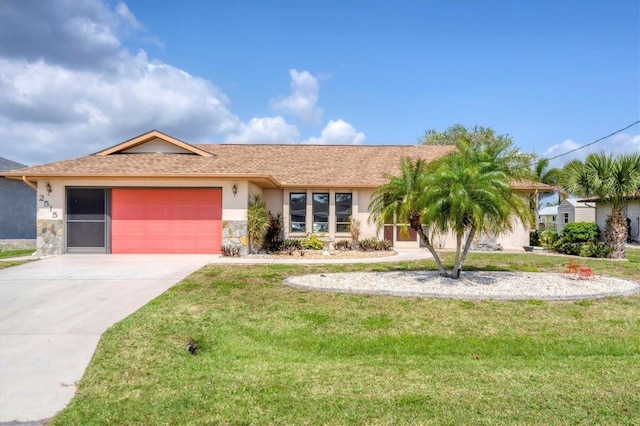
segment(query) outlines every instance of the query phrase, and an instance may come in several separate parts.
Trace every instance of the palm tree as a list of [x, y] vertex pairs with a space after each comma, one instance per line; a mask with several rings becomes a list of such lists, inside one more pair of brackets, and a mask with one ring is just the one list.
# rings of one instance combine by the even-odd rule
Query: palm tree
[[416, 231], [422, 241], [434, 257], [440, 273], [444, 275], [445, 270], [428, 236], [422, 226], [421, 218], [423, 207], [418, 204], [418, 199], [424, 190], [422, 179], [428, 164], [423, 160], [417, 160], [413, 162], [410, 158], [406, 157], [401, 160], [401, 172], [399, 176], [385, 175], [390, 181], [374, 191], [369, 207], [371, 214], [369, 220], [376, 223], [380, 229], [387, 222], [395, 223], [408, 221], [410, 227]]
[[[513, 153], [509, 145], [476, 143], [462, 138], [457, 145], [458, 150], [426, 165], [420, 160], [414, 163], [405, 157], [402, 163], [402, 174], [398, 177], [391, 177], [389, 182], [376, 190], [369, 208], [379, 227], [391, 218], [397, 221], [408, 220], [410, 227], [415, 230], [434, 257], [441, 275], [459, 278], [466, 256], [477, 233], [486, 231], [498, 233], [512, 229], [514, 216], [520, 218], [523, 222], [532, 219], [526, 198], [512, 191], [510, 184], [519, 159], [505, 158]], [[428, 236], [429, 229], [441, 232], [452, 231], [456, 238], [456, 255], [452, 274], [447, 274], [437, 253]]]
[[475, 236], [482, 232], [497, 234], [513, 230], [514, 219], [518, 219], [525, 223], [532, 220], [527, 197], [512, 190], [510, 183], [516, 169], [511, 169], [518, 160], [503, 157], [512, 154], [508, 147], [486, 146], [474, 144], [462, 139], [457, 145], [459, 151], [435, 161], [429, 165], [423, 183], [425, 189], [419, 199], [419, 204], [424, 206], [423, 221], [441, 232], [451, 231], [456, 237], [456, 255], [451, 276], [459, 278], [465, 260]]
[[533, 178], [536, 182], [540, 182], [549, 185], [554, 186], [558, 194], [558, 205], [568, 196], [564, 190], [560, 185], [560, 179], [562, 170], [557, 168], [549, 168], [549, 159], [543, 158], [536, 162], [533, 171]]
[[615, 258], [625, 258], [627, 225], [623, 212], [629, 198], [640, 196], [640, 153], [618, 155], [617, 157], [602, 152], [588, 155], [584, 162], [577, 160], [570, 161], [563, 169], [562, 184], [566, 191], [580, 197], [598, 197], [598, 202], [602, 202], [611, 206], [611, 214], [606, 218], [604, 235], [605, 245], [612, 250], [610, 257]]

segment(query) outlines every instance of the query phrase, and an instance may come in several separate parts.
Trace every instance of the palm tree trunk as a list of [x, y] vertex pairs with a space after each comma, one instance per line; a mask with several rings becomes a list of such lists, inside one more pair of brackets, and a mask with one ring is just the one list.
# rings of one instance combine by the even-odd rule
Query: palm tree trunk
[[459, 278], [461, 273], [462, 267], [466, 259], [466, 257], [469, 251], [475, 236], [476, 230], [475, 226], [472, 226], [466, 241], [465, 245], [461, 258], [460, 263], [457, 270], [456, 269], [457, 278]]
[[626, 249], [627, 227], [626, 220], [620, 208], [612, 208], [611, 213], [606, 220], [605, 225], [605, 233], [604, 238], [606, 247], [612, 249], [611, 258], [618, 259], [625, 259]]
[[446, 271], [438, 255], [429, 238], [426, 233], [425, 233], [420, 220], [421, 218], [418, 213], [412, 212], [409, 216], [409, 221], [410, 227], [416, 231], [420, 238], [423, 244], [425, 245], [432, 255], [437, 265], [438, 269], [440, 275], [447, 276]]
[[455, 278], [459, 278], [461, 265], [460, 265], [462, 242], [463, 232], [456, 232], [456, 252], [454, 264], [451, 275], [451, 277]]

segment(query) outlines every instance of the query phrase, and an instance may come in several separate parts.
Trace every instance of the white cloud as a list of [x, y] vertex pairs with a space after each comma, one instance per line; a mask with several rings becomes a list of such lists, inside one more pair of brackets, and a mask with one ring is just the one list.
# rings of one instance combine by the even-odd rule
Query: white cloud
[[284, 98], [271, 100], [271, 106], [276, 111], [282, 111], [290, 114], [300, 119], [307, 124], [317, 124], [322, 118], [323, 114], [323, 110], [316, 105], [318, 99], [319, 87], [318, 80], [307, 71], [298, 72], [296, 69], [290, 69], [291, 83], [290, 82], [291, 94]]
[[[29, 165], [55, 161], [86, 155], [153, 129], [159, 130], [189, 142], [207, 142], [212, 138], [238, 143], [300, 143], [301, 137], [298, 127], [286, 121], [282, 116], [257, 117], [243, 123], [232, 111], [226, 95], [210, 81], [190, 74], [169, 64], [149, 59], [144, 51], [134, 54], [125, 49], [121, 42], [122, 35], [142, 32], [143, 38], [149, 36], [144, 27], [123, 2], [92, 0], [81, 1], [61, 0], [54, 3], [35, 0], [0, 1], [0, 38], [17, 42], [0, 44], [0, 136], [2, 141], [1, 156]], [[317, 105], [319, 87], [317, 79], [308, 72], [292, 69], [290, 73], [292, 94], [271, 104], [274, 108], [294, 115], [309, 123], [320, 122], [323, 112]], [[361, 144], [366, 137], [342, 119], [328, 122], [320, 137], [312, 137], [302, 143], [337, 144]]]
[[562, 142], [562, 143], [551, 146], [541, 157], [550, 158], [567, 153], [556, 159], [550, 161], [550, 167], [561, 167], [568, 162], [574, 159], [583, 160], [591, 153], [604, 152], [615, 155], [626, 153], [635, 153], [640, 152], [640, 135], [631, 135], [624, 133], [620, 133], [616, 135], [584, 148], [580, 149], [585, 143], [579, 143], [569, 139]]
[[[227, 97], [209, 82], [166, 64], [149, 62], [143, 52], [135, 56], [122, 54], [115, 73], [109, 78], [89, 70], [75, 70], [39, 61], [31, 63], [8, 60], [0, 60], [0, 91], [4, 94], [0, 100], [0, 121], [3, 139], [20, 142], [3, 150], [3, 156], [11, 157], [11, 151], [18, 150], [21, 156], [30, 152], [29, 162], [46, 162], [92, 152], [107, 144], [126, 139], [155, 128], [177, 137], [190, 140], [204, 138], [211, 134], [221, 134], [235, 131], [241, 127], [241, 122], [228, 108]], [[39, 131], [29, 131], [30, 127]]]
[[289, 124], [280, 116], [275, 117], [253, 118], [246, 124], [242, 124], [236, 133], [229, 135], [225, 142], [234, 143], [295, 143], [298, 139], [300, 135], [296, 126]]
[[361, 132], [357, 132], [355, 128], [348, 123], [341, 119], [336, 120], [330, 120], [323, 130], [320, 137], [311, 137], [304, 143], [313, 144], [329, 144], [352, 145], [363, 144], [366, 138], [365, 134]]
[[119, 2], [116, 7], [117, 12], [129, 26], [133, 29], [138, 30], [143, 28], [143, 27], [128, 8], [125, 3]]

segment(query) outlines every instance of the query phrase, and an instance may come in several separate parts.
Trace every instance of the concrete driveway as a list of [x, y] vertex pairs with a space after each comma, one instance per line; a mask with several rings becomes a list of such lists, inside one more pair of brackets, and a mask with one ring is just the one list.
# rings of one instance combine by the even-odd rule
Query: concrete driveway
[[214, 260], [213, 255], [66, 255], [49, 258], [0, 271], [0, 422], [22, 421], [34, 421], [51, 417], [66, 406], [74, 394], [76, 387], [94, 352], [101, 335], [112, 325], [129, 315], [197, 269]]

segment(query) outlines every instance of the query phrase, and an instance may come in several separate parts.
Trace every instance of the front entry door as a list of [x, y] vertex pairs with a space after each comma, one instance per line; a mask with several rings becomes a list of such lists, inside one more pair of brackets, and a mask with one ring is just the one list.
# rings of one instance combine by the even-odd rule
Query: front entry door
[[107, 253], [107, 208], [108, 194], [106, 188], [67, 188], [66, 219], [67, 253]]

